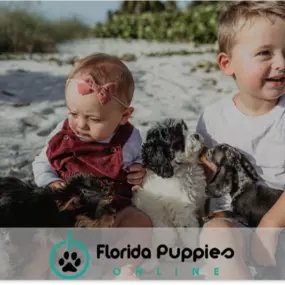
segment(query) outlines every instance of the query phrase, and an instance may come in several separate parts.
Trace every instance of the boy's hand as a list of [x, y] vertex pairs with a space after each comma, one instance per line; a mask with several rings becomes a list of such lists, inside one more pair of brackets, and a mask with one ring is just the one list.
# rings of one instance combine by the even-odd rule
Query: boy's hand
[[258, 265], [265, 266], [276, 266], [276, 261], [275, 257], [278, 239], [278, 235], [282, 228], [278, 228], [278, 226], [273, 221], [267, 220], [265, 215], [256, 229], [253, 235], [252, 240], [252, 254], [253, 258]]
[[257, 228], [252, 238], [252, 255], [254, 260], [258, 265], [263, 266], [270, 266], [268, 267], [276, 266], [276, 261], [275, 257], [277, 244], [276, 232], [273, 232], [272, 229], [268, 229], [267, 231]]
[[56, 191], [58, 191], [63, 188], [64, 188], [64, 187], [66, 184], [64, 181], [60, 180], [52, 182], [49, 184], [48, 183], [48, 188], [49, 186], [52, 190]]
[[134, 163], [128, 167], [129, 172], [127, 176], [128, 183], [136, 185], [132, 187], [133, 192], [134, 191], [138, 190], [141, 186], [143, 182], [143, 180], [146, 174], [146, 170], [142, 165], [138, 163]]
[[274, 266], [276, 263], [275, 255], [278, 241], [278, 236], [281, 231], [285, 226], [285, 191], [283, 193], [280, 197], [271, 208], [263, 217], [260, 222], [253, 236], [252, 241], [252, 254], [257, 264], [265, 266]]

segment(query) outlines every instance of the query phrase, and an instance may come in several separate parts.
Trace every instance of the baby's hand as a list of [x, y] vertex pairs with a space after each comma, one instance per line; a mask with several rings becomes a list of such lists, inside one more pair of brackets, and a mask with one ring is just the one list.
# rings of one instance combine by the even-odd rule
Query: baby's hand
[[49, 184], [48, 183], [48, 188], [49, 186], [52, 190], [56, 191], [58, 191], [63, 188], [64, 188], [64, 187], [66, 184], [64, 181], [60, 180], [52, 182]]
[[133, 192], [134, 191], [138, 190], [141, 186], [143, 182], [143, 180], [146, 174], [146, 170], [142, 165], [138, 163], [134, 163], [128, 167], [129, 172], [127, 176], [128, 183], [136, 185], [132, 187]]

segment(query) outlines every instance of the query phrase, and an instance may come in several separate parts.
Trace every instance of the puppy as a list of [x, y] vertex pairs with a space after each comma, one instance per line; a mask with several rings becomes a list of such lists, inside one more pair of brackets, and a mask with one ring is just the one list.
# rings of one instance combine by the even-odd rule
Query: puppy
[[232, 209], [232, 213], [230, 215], [242, 223], [249, 227], [257, 227], [261, 219], [264, 215], [274, 204], [279, 198], [283, 192], [282, 190], [274, 189], [271, 188], [258, 183], [261, 179], [258, 175], [255, 169], [247, 158], [237, 149], [226, 144], [221, 144], [206, 151], [206, 157], [209, 162], [215, 165], [217, 169], [212, 179], [206, 188], [206, 194], [210, 197], [221, 197], [228, 193], [231, 195], [232, 201], [231, 205]]
[[[203, 138], [198, 134], [189, 134], [187, 126], [183, 120], [168, 119], [157, 124], [147, 132], [146, 139], [142, 147], [142, 158], [144, 166], [148, 169], [142, 188], [133, 194], [133, 204], [150, 216], [152, 220], [154, 227], [163, 228], [168, 228], [166, 233], [160, 230], [155, 231], [157, 235], [153, 238], [153, 244], [164, 243], [170, 245], [174, 245], [183, 237], [177, 233], [177, 228], [199, 227], [199, 217], [204, 206], [206, 181], [202, 166], [199, 161], [199, 155], [203, 148]], [[189, 244], [186, 236], [183, 242]]]
[[93, 176], [86, 176], [76, 175], [68, 180], [66, 186], [60, 191], [53, 191], [48, 187], [35, 187], [16, 178], [10, 177], [4, 177], [0, 178], [0, 227], [11, 228], [16, 228], [21, 227], [30, 228], [45, 227], [43, 228], [56, 227], [92, 226], [101, 227], [111, 226], [113, 222], [114, 210], [111, 205], [110, 196], [111, 186], [104, 182], [105, 180], [99, 179]]
[[[113, 189], [110, 182], [90, 176], [83, 177], [79, 175], [73, 177], [67, 181], [65, 188], [60, 191], [52, 191], [49, 187], [39, 188], [12, 177], [4, 177], [0, 178], [0, 279], [13, 278], [16, 276], [23, 276], [22, 268], [27, 265], [31, 268], [31, 264], [35, 264], [38, 268], [35, 273], [34, 267], [32, 274], [36, 274], [36, 278], [42, 278], [40, 274], [46, 274], [49, 264], [46, 266], [40, 265], [42, 261], [34, 258], [35, 252], [45, 252], [65, 237], [58, 236], [59, 230], [54, 231], [53, 228], [90, 227], [110, 227], [114, 225], [115, 211], [111, 205], [110, 193]], [[36, 255], [40, 259], [44, 258], [43, 254]], [[28, 279], [33, 278], [28, 274]]]

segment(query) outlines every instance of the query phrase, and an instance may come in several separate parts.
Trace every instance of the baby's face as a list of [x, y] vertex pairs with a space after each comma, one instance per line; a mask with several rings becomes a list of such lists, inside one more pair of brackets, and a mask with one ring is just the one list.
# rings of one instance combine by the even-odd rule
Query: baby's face
[[66, 89], [66, 101], [68, 109], [68, 116], [69, 126], [78, 137], [84, 141], [88, 142], [91, 141], [102, 141], [110, 137], [119, 125], [126, 122], [132, 112], [132, 108], [124, 109], [114, 100], [110, 100], [107, 104], [103, 105], [101, 104], [94, 93], [82, 96], [78, 92], [75, 84], [69, 84]]
[[275, 100], [285, 93], [285, 20], [275, 17], [272, 21], [262, 18], [256, 18], [249, 21], [244, 25], [241, 31], [237, 34], [236, 43], [232, 50], [230, 66], [233, 74], [236, 78], [237, 85], [241, 93], [267, 100]]

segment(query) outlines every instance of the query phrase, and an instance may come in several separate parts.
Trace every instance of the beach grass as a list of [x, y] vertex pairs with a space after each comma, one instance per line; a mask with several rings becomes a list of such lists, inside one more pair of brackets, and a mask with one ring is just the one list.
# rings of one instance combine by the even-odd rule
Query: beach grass
[[60, 21], [52, 21], [44, 17], [41, 13], [33, 11], [33, 12], [21, 8], [11, 9], [8, 7], [1, 7], [0, 14], [0, 51], [3, 52], [17, 53], [21, 52], [32, 53], [49, 53], [56, 52], [56, 44], [73, 39], [86, 38], [90, 33], [90, 27], [75, 18], [68, 19]]

